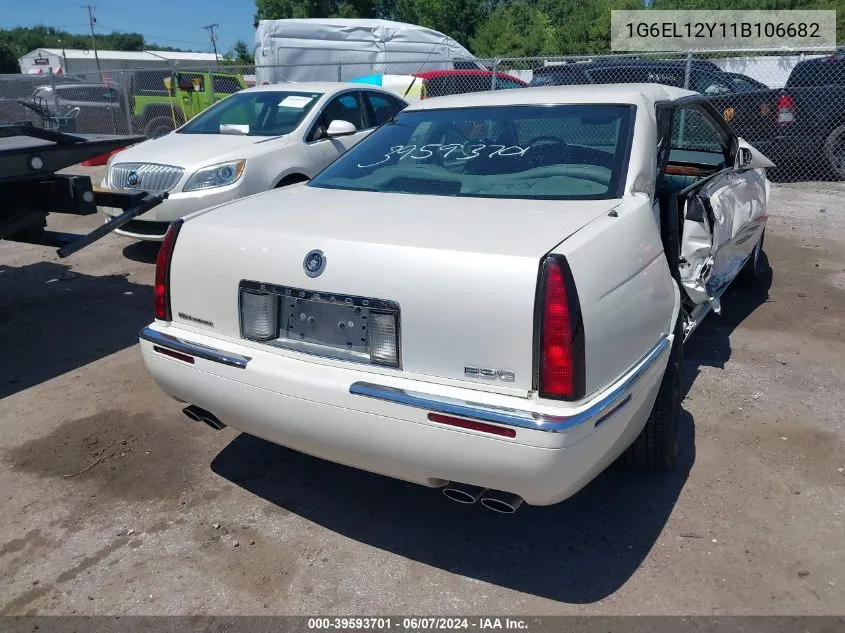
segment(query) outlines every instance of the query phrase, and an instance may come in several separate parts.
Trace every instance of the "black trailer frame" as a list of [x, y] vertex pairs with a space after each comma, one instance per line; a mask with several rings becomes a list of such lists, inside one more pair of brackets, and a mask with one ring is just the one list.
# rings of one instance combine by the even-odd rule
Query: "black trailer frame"
[[[43, 129], [30, 125], [0, 126], [0, 239], [57, 247], [57, 256], [64, 258], [87, 246], [161, 203], [168, 196], [167, 192], [150, 192], [126, 190], [113, 191], [95, 188], [89, 176], [60, 174], [56, 172], [100, 155], [146, 140], [145, 136], [117, 136], [69, 134]], [[123, 212], [87, 234], [63, 233], [44, 230], [48, 213], [87, 215], [97, 214], [97, 206], [120, 208]]]

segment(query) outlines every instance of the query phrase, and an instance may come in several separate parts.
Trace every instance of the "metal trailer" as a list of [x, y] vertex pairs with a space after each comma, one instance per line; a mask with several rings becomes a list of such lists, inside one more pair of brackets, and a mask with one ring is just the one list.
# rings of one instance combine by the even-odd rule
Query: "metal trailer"
[[[167, 196], [166, 192], [161, 193], [108, 191], [94, 187], [89, 176], [61, 174], [56, 172], [78, 163], [144, 140], [145, 136], [127, 136], [71, 134], [24, 125], [0, 126], [0, 240], [12, 241], [56, 247], [58, 256], [64, 258], [92, 243], [161, 203]], [[83, 216], [97, 213], [97, 206], [121, 208], [123, 213], [86, 234], [63, 233], [46, 230], [46, 220], [49, 212]]]

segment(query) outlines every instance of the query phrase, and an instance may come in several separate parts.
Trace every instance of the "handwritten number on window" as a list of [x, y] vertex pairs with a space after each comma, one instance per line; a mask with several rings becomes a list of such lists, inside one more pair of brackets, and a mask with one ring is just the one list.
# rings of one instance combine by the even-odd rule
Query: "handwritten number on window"
[[[392, 146], [383, 159], [374, 163], [358, 164], [358, 168], [371, 168], [389, 162], [394, 156], [398, 156], [398, 162], [408, 157], [412, 160], [425, 160], [431, 158], [435, 153], [434, 149], [445, 158], [449, 158], [454, 153], [460, 151], [453, 159], [457, 161], [468, 161], [484, 155], [489, 159], [500, 157], [524, 156], [529, 148], [517, 146], [506, 146], [499, 144], [490, 145], [482, 144], [442, 144], [435, 143], [423, 145], [418, 149], [416, 145], [398, 146]], [[492, 151], [488, 152], [491, 148], [497, 148]]]

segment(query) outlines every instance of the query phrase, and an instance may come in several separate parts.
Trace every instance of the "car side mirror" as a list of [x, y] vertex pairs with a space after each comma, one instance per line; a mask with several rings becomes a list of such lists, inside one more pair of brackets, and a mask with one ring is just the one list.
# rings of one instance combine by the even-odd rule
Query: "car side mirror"
[[736, 155], [735, 164], [736, 168], [742, 170], [751, 169], [770, 168], [776, 166], [773, 162], [741, 138], [739, 138], [738, 147]]
[[355, 134], [357, 130], [356, 126], [350, 122], [343, 120], [332, 120], [327, 130], [325, 135], [327, 138], [331, 138], [345, 136]]

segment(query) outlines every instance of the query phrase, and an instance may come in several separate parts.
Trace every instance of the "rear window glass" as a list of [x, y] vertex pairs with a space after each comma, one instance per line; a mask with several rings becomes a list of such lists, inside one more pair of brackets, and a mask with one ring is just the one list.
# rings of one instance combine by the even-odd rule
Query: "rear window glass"
[[98, 87], [94, 86], [88, 87], [83, 87], [59, 86], [56, 88], [58, 97], [63, 100], [74, 101], [113, 103], [120, 99], [119, 95], [115, 89], [107, 87]]
[[590, 83], [586, 75], [582, 69], [568, 68], [562, 68], [546, 69], [535, 71], [529, 85], [533, 87], [557, 85], [578, 85]]
[[561, 105], [557, 106], [503, 106], [403, 112], [351, 149], [310, 182], [310, 186], [338, 189], [443, 196], [535, 199], [605, 199], [617, 197], [627, 170], [627, 160], [634, 106], [622, 105]]

